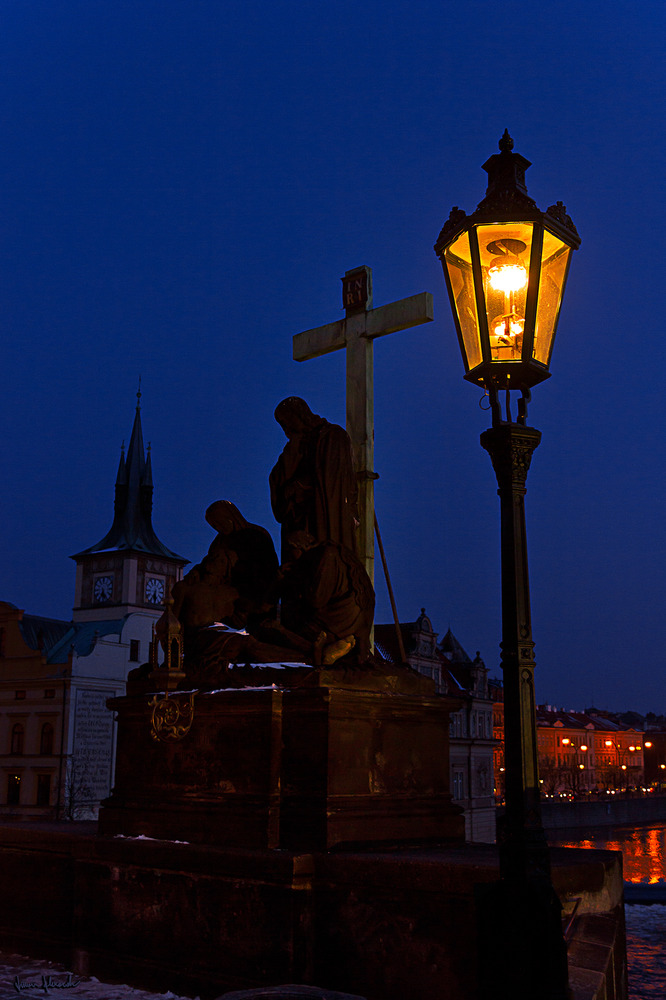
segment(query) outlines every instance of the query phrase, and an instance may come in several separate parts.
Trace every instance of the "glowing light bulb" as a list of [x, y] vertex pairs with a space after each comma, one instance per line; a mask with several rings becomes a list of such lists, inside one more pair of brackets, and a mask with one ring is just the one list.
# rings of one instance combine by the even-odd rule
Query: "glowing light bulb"
[[500, 291], [507, 295], [513, 292], [517, 292], [526, 287], [528, 280], [528, 273], [526, 268], [516, 257], [507, 257], [493, 263], [488, 270], [488, 276], [490, 285], [493, 290]]

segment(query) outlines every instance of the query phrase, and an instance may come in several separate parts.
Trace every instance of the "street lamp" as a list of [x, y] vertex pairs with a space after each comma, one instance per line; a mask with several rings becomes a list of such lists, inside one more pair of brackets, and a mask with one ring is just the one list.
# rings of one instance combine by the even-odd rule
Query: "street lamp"
[[[523, 401], [528, 401], [530, 388], [549, 377], [551, 354], [572, 251], [580, 245], [580, 238], [561, 201], [541, 212], [527, 193], [524, 174], [531, 162], [513, 151], [513, 141], [506, 130], [499, 143], [500, 153], [492, 155], [482, 167], [488, 172], [487, 194], [470, 217], [454, 206], [435, 244], [435, 251], [442, 263], [467, 379], [486, 388], [495, 406], [498, 389], [521, 390]], [[524, 423], [524, 402], [519, 414], [519, 422]]]
[[[467, 380], [483, 387], [489, 396], [493, 426], [481, 435], [481, 445], [489, 452], [497, 478], [501, 517], [502, 633], [505, 720], [506, 807], [503, 826], [498, 826], [500, 881], [480, 918], [487, 921], [486, 941], [503, 926], [505, 939], [496, 943], [496, 955], [507, 971], [506, 996], [518, 997], [546, 996], [563, 1000], [568, 996], [566, 953], [561, 927], [561, 906], [552, 886], [548, 848], [541, 820], [534, 687], [534, 664], [529, 595], [524, 501], [527, 472], [542, 433], [525, 425], [531, 387], [548, 378], [552, 349], [572, 251], [581, 241], [561, 201], [542, 213], [527, 193], [524, 176], [530, 162], [513, 151], [513, 141], [505, 129], [496, 153], [482, 167], [489, 174], [486, 195], [471, 216], [454, 206], [434, 246], [442, 264]], [[510, 391], [520, 391], [516, 423], [511, 418]], [[506, 391], [506, 419], [502, 418], [498, 394]], [[489, 977], [487, 989], [498, 988]]]

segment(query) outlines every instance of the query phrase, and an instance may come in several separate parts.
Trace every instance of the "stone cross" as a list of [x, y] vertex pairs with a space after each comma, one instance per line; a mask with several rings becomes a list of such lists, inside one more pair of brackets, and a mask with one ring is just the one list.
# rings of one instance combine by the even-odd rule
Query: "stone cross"
[[295, 361], [304, 361], [344, 348], [346, 352], [346, 429], [351, 439], [359, 487], [359, 554], [374, 584], [374, 480], [379, 477], [374, 471], [373, 343], [375, 338], [434, 320], [432, 293], [423, 292], [377, 308], [372, 308], [372, 271], [370, 267], [362, 266], [346, 272], [343, 278], [343, 304], [347, 317], [336, 322], [300, 333], [293, 337], [293, 356]]

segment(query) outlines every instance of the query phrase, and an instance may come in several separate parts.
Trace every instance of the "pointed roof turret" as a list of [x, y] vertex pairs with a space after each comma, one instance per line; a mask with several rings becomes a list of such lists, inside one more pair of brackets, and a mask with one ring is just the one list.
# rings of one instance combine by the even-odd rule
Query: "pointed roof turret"
[[470, 664], [472, 661], [452, 632], [450, 627], [438, 645], [440, 649], [453, 663], [460, 664]]
[[109, 532], [96, 544], [74, 555], [74, 559], [84, 555], [115, 550], [143, 552], [166, 557], [184, 564], [189, 561], [169, 549], [158, 539], [152, 526], [152, 504], [153, 486], [150, 447], [146, 458], [143, 442], [140, 401], [140, 382], [134, 421], [126, 458], [123, 443], [115, 486], [114, 520]]

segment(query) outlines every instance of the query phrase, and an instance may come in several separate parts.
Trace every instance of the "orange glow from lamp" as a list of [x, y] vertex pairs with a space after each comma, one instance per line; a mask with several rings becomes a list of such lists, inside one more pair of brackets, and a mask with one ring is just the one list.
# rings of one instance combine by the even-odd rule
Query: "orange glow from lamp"
[[572, 252], [580, 246], [580, 238], [561, 201], [542, 212], [527, 192], [524, 175], [531, 162], [513, 151], [513, 140], [506, 130], [499, 143], [500, 152], [490, 157], [482, 167], [489, 174], [486, 195], [471, 215], [454, 206], [434, 246], [443, 268], [467, 379], [493, 393], [500, 389], [515, 389], [525, 392], [548, 377], [553, 344]]

